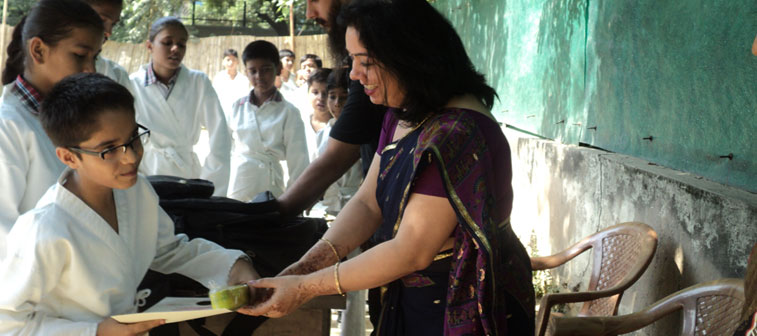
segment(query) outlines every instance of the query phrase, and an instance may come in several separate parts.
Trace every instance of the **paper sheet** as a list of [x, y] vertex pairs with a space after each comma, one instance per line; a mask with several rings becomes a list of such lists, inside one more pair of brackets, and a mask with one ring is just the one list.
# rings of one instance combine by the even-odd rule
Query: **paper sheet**
[[131, 323], [159, 319], [165, 319], [167, 323], [171, 323], [200, 318], [232, 312], [231, 310], [225, 309], [212, 309], [209, 298], [197, 297], [166, 297], [159, 302], [142, 313], [127, 314], [111, 316], [117, 321], [123, 323]]

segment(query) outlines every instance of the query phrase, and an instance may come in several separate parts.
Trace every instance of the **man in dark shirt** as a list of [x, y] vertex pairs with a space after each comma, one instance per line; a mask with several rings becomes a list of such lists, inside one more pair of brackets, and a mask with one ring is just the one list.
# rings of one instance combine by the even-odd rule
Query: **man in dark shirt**
[[[329, 186], [342, 176], [358, 159], [362, 156], [363, 173], [366, 173], [377, 148], [383, 118], [386, 108], [372, 104], [363, 87], [358, 81], [351, 81], [348, 91], [348, 97], [340, 116], [332, 128], [325, 152], [313, 161], [298, 178], [277, 200], [280, 213], [285, 216], [298, 215], [317, 201]], [[342, 61], [346, 55], [345, 40], [346, 27], [339, 27], [336, 22], [336, 18], [342, 5], [347, 4], [351, 0], [307, 0], [307, 18], [314, 20], [327, 31], [330, 51]], [[380, 308], [380, 289], [370, 289], [368, 296], [370, 319], [373, 326], [377, 325]]]
[[[363, 171], [366, 172], [375, 153], [384, 113], [387, 108], [372, 104], [359, 81], [351, 81], [347, 100], [340, 117], [330, 131], [330, 138], [325, 152], [312, 162], [294, 183], [277, 200], [280, 213], [285, 216], [297, 215], [315, 203], [322, 196], [326, 189], [338, 179], [362, 156]], [[345, 56], [344, 39], [345, 27], [336, 26], [336, 17], [342, 5], [348, 3], [348, 0], [307, 0], [307, 18], [314, 20], [328, 32], [330, 49], [334, 55]]]

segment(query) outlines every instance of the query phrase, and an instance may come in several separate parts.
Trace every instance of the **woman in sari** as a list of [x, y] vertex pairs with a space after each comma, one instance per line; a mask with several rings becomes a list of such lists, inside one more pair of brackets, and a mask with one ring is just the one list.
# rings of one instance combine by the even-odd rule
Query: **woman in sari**
[[[391, 107], [384, 121], [378, 152], [359, 191], [340, 213], [322, 239], [299, 260], [276, 277], [249, 282], [250, 288], [272, 288], [272, 295], [267, 301], [239, 310], [246, 314], [276, 317], [288, 314], [313, 297], [383, 286], [382, 310], [377, 335], [532, 335], [534, 326], [534, 298], [529, 257], [510, 227], [509, 216], [512, 208], [511, 167], [509, 145], [490, 112], [496, 93], [475, 70], [457, 34], [449, 23], [424, 0], [360, 0], [343, 7], [339, 18], [346, 31], [347, 50], [352, 58], [351, 79], [360, 81], [372, 102]], [[376, 246], [353, 258], [341, 263], [342, 258], [372, 236]]]

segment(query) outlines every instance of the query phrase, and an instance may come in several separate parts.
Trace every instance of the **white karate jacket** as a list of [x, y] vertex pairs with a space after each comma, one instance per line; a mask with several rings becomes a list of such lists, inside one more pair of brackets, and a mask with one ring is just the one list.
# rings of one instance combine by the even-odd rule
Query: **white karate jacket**
[[233, 104], [239, 99], [247, 95], [251, 88], [249, 80], [243, 73], [238, 71], [235, 78], [231, 79], [225, 69], [217, 73], [213, 79], [213, 85], [223, 109], [227, 117], [232, 113]]
[[32, 109], [26, 105], [12, 92], [11, 87], [16, 84], [10, 83], [4, 89], [3, 101], [0, 107], [0, 259], [5, 255], [5, 238], [16, 220], [21, 214], [33, 208], [36, 203], [49, 187], [54, 184], [57, 178], [65, 167], [56, 157], [55, 148], [42, 127], [38, 117], [32, 114]]
[[[229, 178], [231, 139], [225, 117], [215, 92], [208, 77], [203, 73], [182, 66], [175, 84], [168, 98], [164, 98], [156, 84], [145, 86], [145, 73], [147, 64], [130, 76], [134, 92], [137, 115], [137, 122], [151, 130], [150, 142], [146, 145], [140, 169], [145, 175], [172, 175], [187, 178], [202, 178], [212, 181], [215, 185], [215, 196], [226, 196]], [[210, 151], [203, 165], [192, 148], [199, 140], [202, 126], [208, 130]]]
[[[293, 105], [282, 98], [281, 94], [277, 92], [274, 97], [265, 102], [259, 107], [249, 102], [249, 97], [245, 97], [234, 103], [232, 114], [228, 123], [232, 131], [234, 145], [230, 183], [228, 197], [248, 202], [258, 193], [269, 190], [277, 197], [300, 176], [310, 162], [305, 139], [305, 130], [298, 111]], [[284, 184], [281, 160], [286, 160], [290, 180]]]
[[241, 251], [225, 249], [214, 243], [201, 239], [190, 240], [183, 234], [175, 235], [172, 219], [158, 206], [158, 197], [146, 179], [140, 176], [136, 185], [126, 190], [114, 190], [119, 228], [118, 234], [97, 214], [76, 196], [61, 185], [71, 171], [67, 169], [61, 175], [58, 183], [51, 187], [34, 209], [19, 218], [9, 236], [8, 255], [0, 264], [0, 287], [4, 291], [0, 298], [0, 334], [43, 335], [95, 335], [97, 324], [109, 316], [136, 312], [136, 288], [149, 268], [164, 273], [176, 272], [194, 279], [209, 287], [211, 280], [217, 285], [227, 285], [229, 272], [235, 261], [244, 255]]
[[95, 63], [95, 68], [97, 72], [106, 76], [112, 79], [123, 86], [127, 88], [133, 94], [132, 84], [130, 80], [129, 75], [125, 69], [114, 61], [108, 59], [101, 56], [98, 56]]

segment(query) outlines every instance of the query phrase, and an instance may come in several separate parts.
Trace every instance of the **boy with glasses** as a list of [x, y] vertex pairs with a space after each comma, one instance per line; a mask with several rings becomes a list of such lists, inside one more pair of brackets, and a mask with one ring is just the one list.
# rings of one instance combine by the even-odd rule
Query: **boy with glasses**
[[126, 88], [101, 74], [78, 74], [66, 78], [53, 88], [42, 105], [40, 116], [41, 124], [54, 144], [57, 158], [67, 166], [56, 183], [45, 194], [32, 210], [19, 217], [8, 237], [7, 255], [0, 265], [0, 287], [5, 292], [0, 298], [0, 334], [70, 334], [85, 335], [140, 334], [164, 322], [159, 320], [130, 324], [120, 324], [109, 316], [137, 312], [137, 286], [149, 268], [164, 273], [179, 273], [194, 279], [206, 286], [236, 284], [258, 276], [242, 251], [225, 249], [214, 243], [201, 239], [190, 240], [183, 234], [175, 235], [172, 219], [159, 207], [158, 197], [146, 179], [137, 173], [145, 142], [151, 131], [135, 122], [133, 98]]

